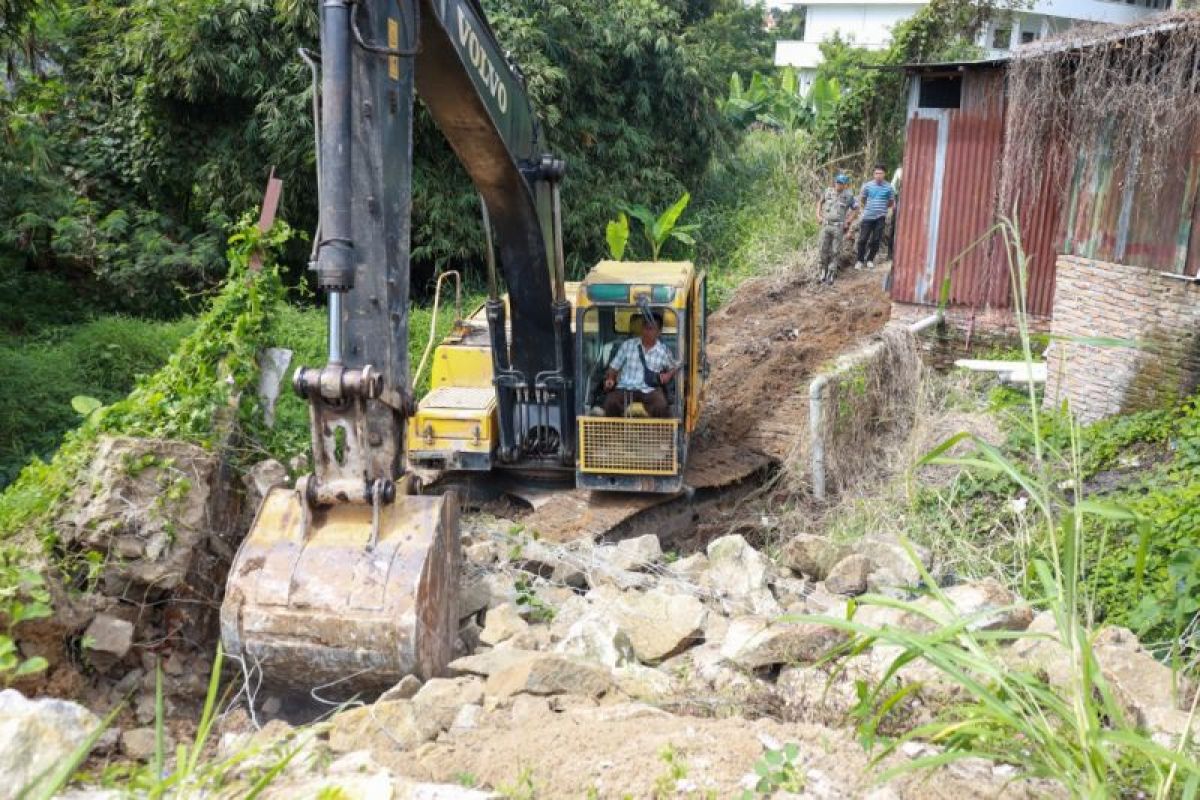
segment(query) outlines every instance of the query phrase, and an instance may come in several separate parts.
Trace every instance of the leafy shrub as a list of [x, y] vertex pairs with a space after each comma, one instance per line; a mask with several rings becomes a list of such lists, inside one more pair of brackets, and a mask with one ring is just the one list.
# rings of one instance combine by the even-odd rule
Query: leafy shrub
[[[261, 234], [247, 218], [231, 236], [228, 255], [230, 278], [163, 367], [140, 382], [128, 396], [89, 415], [79, 427], [69, 432], [51, 461], [33, 460], [0, 496], [0, 542], [17, 534], [36, 535], [49, 547], [53, 545], [52, 513], [74, 484], [79, 471], [84, 468], [97, 436], [107, 433], [187, 440], [210, 447], [222, 430], [222, 414], [232, 411], [239, 415], [251, 435], [262, 426], [254, 384], [258, 373], [255, 360], [276, 309], [282, 304], [283, 288], [272, 255], [292, 233], [284, 223], [277, 223], [268, 234]], [[264, 253], [264, 264], [259, 271], [248, 270], [249, 257], [256, 252]], [[239, 399], [236, 407], [229, 401]]]

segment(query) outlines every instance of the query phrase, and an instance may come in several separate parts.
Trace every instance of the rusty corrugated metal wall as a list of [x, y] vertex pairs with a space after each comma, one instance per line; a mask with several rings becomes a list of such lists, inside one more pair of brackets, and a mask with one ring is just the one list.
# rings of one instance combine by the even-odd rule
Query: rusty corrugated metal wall
[[[949, 274], [949, 301], [954, 305], [979, 308], [1009, 308], [1011, 303], [1008, 261], [999, 236], [988, 236], [979, 242], [997, 222], [997, 196], [1004, 141], [1004, 71], [999, 66], [968, 68], [958, 74], [963, 82], [959, 108], [941, 109], [920, 108], [918, 101], [918, 76], [912, 81], [904, 157], [904, 177], [897, 230], [892, 292], [894, 301], [936, 305], [943, 282]], [[1059, 224], [1058, 176], [1046, 176], [1039, 186], [1021, 187], [1018, 221], [1030, 263], [1028, 309], [1032, 314], [1049, 315], [1052, 306], [1055, 265], [1055, 247]]]
[[1200, 131], [1179, 137], [1172, 152], [1164, 154], [1161, 184], [1152, 187], [1144, 177], [1129, 178], [1129, 166], [1124, 159], [1108, 158], [1110, 143], [1104, 140], [1097, 143], [1095, 152], [1079, 155], [1071, 179], [1069, 199], [1062, 226], [1062, 252], [1109, 262], [1133, 265], [1169, 272], [1196, 275], [1200, 260], [1200, 234], [1197, 230], [1200, 220]]

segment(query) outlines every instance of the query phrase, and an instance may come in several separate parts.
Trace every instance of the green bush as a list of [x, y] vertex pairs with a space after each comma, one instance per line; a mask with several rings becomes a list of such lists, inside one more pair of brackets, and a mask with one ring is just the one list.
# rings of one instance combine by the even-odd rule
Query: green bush
[[154, 322], [119, 316], [106, 316], [73, 327], [45, 331], [36, 336], [0, 338], [0, 374], [7, 375], [12, 389], [0, 394], [0, 488], [8, 484], [33, 455], [46, 459], [58, 445], [63, 434], [81, 422], [80, 415], [70, 406], [73, 396], [88, 395], [108, 405], [128, 393], [138, 377], [148, 375], [165, 363], [182, 338], [194, 325], [193, 321]]

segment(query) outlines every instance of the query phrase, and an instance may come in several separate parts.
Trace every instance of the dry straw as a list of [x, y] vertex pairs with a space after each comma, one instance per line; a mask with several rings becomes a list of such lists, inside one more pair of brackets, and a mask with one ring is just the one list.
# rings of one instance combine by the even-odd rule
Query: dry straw
[[1001, 190], [1002, 208], [1010, 210], [1024, 192], [1048, 179], [1057, 181], [1065, 194], [1072, 175], [1089, 175], [1103, 159], [1123, 166], [1143, 192], [1152, 194], [1159, 189], [1168, 170], [1181, 169], [1180, 158], [1191, 151], [1192, 132], [1200, 120], [1200, 12], [1180, 12], [1121, 27], [1088, 26], [1075, 28], [1066, 34], [1017, 51], [1009, 67], [1005, 162]]

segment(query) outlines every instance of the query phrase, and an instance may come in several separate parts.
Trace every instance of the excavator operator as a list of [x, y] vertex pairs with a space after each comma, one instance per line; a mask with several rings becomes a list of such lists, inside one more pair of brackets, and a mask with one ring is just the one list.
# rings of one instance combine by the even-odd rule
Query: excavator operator
[[640, 402], [650, 416], [660, 418], [669, 416], [669, 405], [665, 389], [674, 378], [679, 365], [667, 346], [658, 340], [662, 325], [662, 314], [643, 312], [640, 338], [632, 337], [622, 343], [607, 370], [603, 386], [605, 391], [604, 410], [608, 417], [624, 416], [630, 403]]

